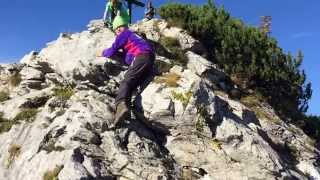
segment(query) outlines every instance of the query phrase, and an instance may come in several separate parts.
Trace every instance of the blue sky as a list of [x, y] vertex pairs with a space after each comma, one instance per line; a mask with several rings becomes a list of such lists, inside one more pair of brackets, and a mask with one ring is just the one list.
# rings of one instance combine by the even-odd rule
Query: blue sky
[[[45, 47], [46, 43], [56, 39], [60, 32], [78, 32], [84, 30], [91, 19], [100, 19], [103, 13], [105, 0], [57, 0], [53, 1], [33, 0], [0, 0], [0, 63], [16, 62], [25, 54], [33, 50], [39, 50]], [[312, 82], [313, 88], [313, 96], [310, 102], [309, 113], [320, 115], [320, 80], [319, 76], [320, 66], [319, 58], [320, 44], [320, 13], [319, 9], [320, 5], [320, 0], [310, 0], [306, 1], [300, 0], [234, 0], [215, 0], [216, 4], [223, 6], [235, 17], [242, 19], [245, 23], [256, 26], [259, 25], [259, 17], [263, 15], [269, 15], [273, 17], [272, 26], [272, 36], [278, 40], [279, 44], [287, 53], [289, 51], [295, 55], [300, 48], [304, 54], [304, 59], [303, 68], [307, 71], [308, 80]], [[142, 17], [144, 8], [134, 8], [134, 19], [136, 20]], [[202, 4], [207, 2], [207, 0], [198, 0], [194, 1], [188, 0], [176, 0], [175, 2]], [[153, 0], [156, 6], [171, 1], [169, 0]]]

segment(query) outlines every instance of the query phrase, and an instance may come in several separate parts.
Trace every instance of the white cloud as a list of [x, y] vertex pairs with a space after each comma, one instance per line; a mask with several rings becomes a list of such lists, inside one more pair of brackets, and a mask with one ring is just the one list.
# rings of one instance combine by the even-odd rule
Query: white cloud
[[0, 59], [0, 64], [5, 64], [14, 63], [18, 61], [16, 60], [10, 59], [12, 60], [8, 59]]
[[309, 32], [300, 32], [298, 33], [293, 34], [292, 33], [291, 38], [297, 39], [298, 38], [303, 38], [312, 37], [313, 35], [313, 33]]

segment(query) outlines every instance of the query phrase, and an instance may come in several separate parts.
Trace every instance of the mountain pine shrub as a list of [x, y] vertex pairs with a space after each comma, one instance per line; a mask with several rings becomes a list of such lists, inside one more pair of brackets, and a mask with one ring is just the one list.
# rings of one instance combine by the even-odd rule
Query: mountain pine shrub
[[236, 76], [240, 74], [245, 78], [240, 87], [246, 87], [254, 90], [262, 94], [267, 100], [277, 111], [282, 117], [296, 117], [300, 114], [306, 112], [308, 108], [308, 101], [311, 97], [312, 92], [310, 83], [306, 83], [306, 75], [300, 68], [303, 58], [302, 51], [296, 57], [290, 54], [284, 52], [275, 39], [260, 31], [258, 28], [245, 25], [242, 21], [232, 17], [222, 8], [218, 8], [210, 1], [207, 5], [199, 6], [173, 3], [162, 6], [159, 11], [162, 18], [168, 21], [170, 25], [180, 27], [188, 31], [188, 33], [201, 42], [206, 47], [209, 52], [209, 59], [220, 66], [231, 76]]

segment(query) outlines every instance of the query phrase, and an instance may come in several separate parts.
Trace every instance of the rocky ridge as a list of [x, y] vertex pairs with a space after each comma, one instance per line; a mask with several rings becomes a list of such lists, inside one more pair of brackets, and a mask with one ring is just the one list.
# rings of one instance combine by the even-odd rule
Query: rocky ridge
[[[0, 179], [18, 180], [51, 179], [56, 178], [60, 180], [111, 179], [274, 179], [320, 179], [319, 150], [314, 147], [311, 139], [304, 134], [302, 130], [281, 120], [267, 103], [260, 103], [259, 109], [266, 116], [259, 116], [256, 111], [230, 96], [230, 92], [237, 90], [224, 72], [206, 59], [206, 51], [198, 41], [179, 28], [169, 26], [164, 20], [139, 21], [130, 28], [149, 39], [157, 51], [155, 76], [135, 93], [132, 116], [120, 129], [109, 129], [114, 109], [113, 104], [119, 83], [123, 77], [126, 67], [114, 62], [106, 66], [106, 59], [95, 57], [95, 50], [110, 46], [114, 39], [114, 34], [104, 27], [101, 20], [92, 21], [88, 26], [88, 30], [75, 34], [62, 33], [57, 40], [49, 43], [39, 52], [32, 52], [24, 57], [19, 64], [0, 65], [0, 90], [8, 96], [0, 103]], [[170, 49], [158, 42], [167, 37], [177, 39], [185, 59], [185, 65], [178, 64]]]

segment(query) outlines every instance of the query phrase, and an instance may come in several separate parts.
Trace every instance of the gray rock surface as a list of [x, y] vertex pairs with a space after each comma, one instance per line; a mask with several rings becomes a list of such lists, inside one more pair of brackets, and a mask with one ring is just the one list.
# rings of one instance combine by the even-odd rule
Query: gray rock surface
[[[102, 21], [96, 20], [88, 24], [88, 31], [74, 34], [61, 34], [59, 38], [38, 53], [32, 52], [21, 60], [22, 65], [0, 65], [1, 89], [10, 89], [10, 99], [0, 103], [0, 112], [4, 115], [0, 119], [0, 129], [3, 123], [11, 124], [8, 130], [0, 133], [0, 179], [17, 180], [29, 180], [42, 179], [50, 172], [60, 180], [107, 179], [169, 179], [236, 180], [245, 179], [320, 179], [319, 160], [319, 150], [314, 147], [311, 140], [298, 128], [282, 121], [268, 104], [261, 104], [261, 111], [273, 118], [259, 117], [251, 109], [240, 102], [229, 98], [222, 90], [227, 91], [233, 87], [227, 81], [227, 76], [201, 55], [204, 50], [199, 42], [178, 28], [170, 27], [162, 20], [156, 20], [140, 22], [132, 26], [135, 31], [144, 32], [152, 41], [158, 41], [161, 36], [177, 37], [189, 60], [186, 67], [176, 66], [169, 66], [168, 74], [178, 76], [175, 86], [171, 86], [165, 81], [157, 81], [157, 77], [147, 85], [145, 89], [140, 88], [134, 96], [132, 116], [126, 120], [123, 126], [117, 129], [110, 129], [114, 111], [114, 98], [126, 68], [116, 65], [112, 68], [116, 73], [111, 73], [104, 68], [105, 59], [95, 57], [95, 50], [110, 46], [114, 39], [113, 33], [103, 27]], [[15, 72], [21, 73], [21, 84], [12, 88], [8, 83], [8, 78]], [[174, 59], [157, 56], [157, 60], [170, 64]], [[27, 109], [37, 110], [35, 114], [20, 114]]]

